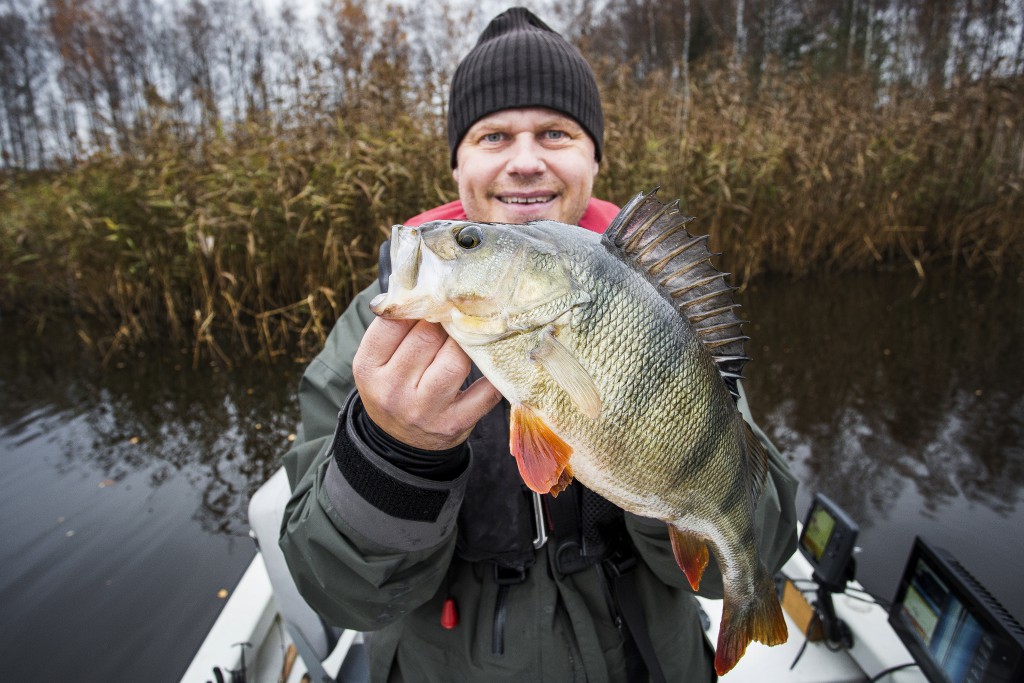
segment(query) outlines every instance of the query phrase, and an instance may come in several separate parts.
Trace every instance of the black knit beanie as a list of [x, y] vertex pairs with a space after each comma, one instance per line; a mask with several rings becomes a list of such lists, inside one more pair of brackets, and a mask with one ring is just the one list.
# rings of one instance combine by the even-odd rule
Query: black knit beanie
[[603, 116], [597, 84], [591, 68], [578, 50], [527, 9], [516, 6], [494, 18], [482, 33], [477, 43], [457, 67], [451, 85], [448, 110], [448, 134], [452, 169], [456, 166], [456, 151], [462, 139], [474, 123], [485, 116], [504, 109], [528, 107], [545, 107], [570, 116], [580, 124], [594, 141], [596, 160], [601, 160], [603, 136]]

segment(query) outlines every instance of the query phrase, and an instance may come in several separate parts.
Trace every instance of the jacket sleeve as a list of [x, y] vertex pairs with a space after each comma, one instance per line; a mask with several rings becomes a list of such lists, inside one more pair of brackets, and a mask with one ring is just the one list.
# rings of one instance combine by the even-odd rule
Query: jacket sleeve
[[304, 372], [299, 389], [301, 423], [297, 440], [283, 460], [293, 493], [283, 517], [280, 545], [298, 589], [309, 604], [333, 624], [360, 630], [376, 630], [426, 602], [437, 591], [455, 549], [455, 521], [465, 488], [468, 468], [453, 481], [428, 481], [397, 469], [360, 440], [352, 424], [352, 413], [360, 408], [351, 369], [352, 357], [373, 316], [367, 305], [380, 288], [376, 283], [356, 297], [331, 332], [323, 350]]
[[[760, 557], [768, 571], [773, 574], [786, 562], [795, 550], [797, 541], [796, 526], [797, 518], [795, 506], [797, 482], [782, 459], [780, 452], [753, 420], [741, 385], [739, 407], [742, 415], [764, 446], [769, 458], [768, 476], [755, 512], [755, 529]], [[689, 588], [686, 578], [675, 561], [668, 538], [667, 527], [663, 522], [640, 517], [626, 513], [627, 527], [637, 550], [654, 573], [666, 584]], [[713, 553], [701, 581], [699, 594], [703, 597], [721, 600], [723, 593], [722, 576]]]

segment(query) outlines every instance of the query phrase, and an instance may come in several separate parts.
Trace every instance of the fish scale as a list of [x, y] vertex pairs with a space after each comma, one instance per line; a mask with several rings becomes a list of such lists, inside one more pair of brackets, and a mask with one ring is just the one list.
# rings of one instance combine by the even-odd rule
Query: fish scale
[[380, 316], [438, 321], [512, 405], [511, 448], [525, 482], [535, 491], [557, 494], [575, 478], [626, 511], [665, 521], [677, 562], [696, 591], [711, 552], [722, 570], [725, 601], [716, 658], [718, 674], [731, 670], [752, 638], [772, 645], [786, 640], [786, 629], [771, 578], [757, 556], [753, 516], [767, 468], [764, 452], [735, 406], [736, 381], [745, 362], [739, 321], [722, 274], [711, 266], [705, 240], [688, 235], [676, 204], [664, 205], [649, 194], [630, 201], [602, 238], [578, 227], [547, 221], [518, 225], [478, 224], [465, 221], [428, 223], [418, 228], [394, 226], [392, 242], [392, 274], [387, 293], [374, 300], [372, 307]]

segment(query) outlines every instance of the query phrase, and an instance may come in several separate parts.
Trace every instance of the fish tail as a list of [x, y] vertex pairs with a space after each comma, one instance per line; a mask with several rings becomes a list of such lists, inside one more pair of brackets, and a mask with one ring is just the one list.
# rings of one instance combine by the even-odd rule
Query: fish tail
[[788, 638], [788, 631], [772, 578], [763, 567], [759, 567], [757, 583], [751, 596], [732, 596], [727, 586], [715, 660], [716, 673], [721, 676], [733, 668], [744, 653], [748, 644], [755, 640], [770, 646], [785, 642]]

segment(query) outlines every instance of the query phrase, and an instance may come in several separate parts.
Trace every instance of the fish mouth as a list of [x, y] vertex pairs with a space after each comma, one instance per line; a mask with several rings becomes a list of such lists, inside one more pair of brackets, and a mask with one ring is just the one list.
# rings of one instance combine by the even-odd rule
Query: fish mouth
[[429, 251], [423, 247], [423, 231], [419, 227], [393, 226], [390, 255], [393, 269], [388, 279], [388, 290], [376, 296], [370, 303], [371, 311], [382, 318], [393, 319], [421, 319], [433, 322], [444, 322], [450, 318], [447, 305], [434, 296], [430, 268], [423, 269], [424, 259]]
[[411, 319], [416, 320], [420, 319], [432, 322], [446, 322], [451, 318], [450, 314], [440, 314], [443, 306], [433, 299], [424, 297], [398, 301], [392, 300], [387, 293], [382, 293], [373, 298], [370, 304], [370, 308], [377, 316], [387, 319]]
[[393, 226], [390, 257], [393, 270], [391, 275], [389, 288], [409, 290], [414, 288], [419, 276], [419, 270], [422, 260], [422, 242], [421, 231], [415, 227], [398, 226]]

